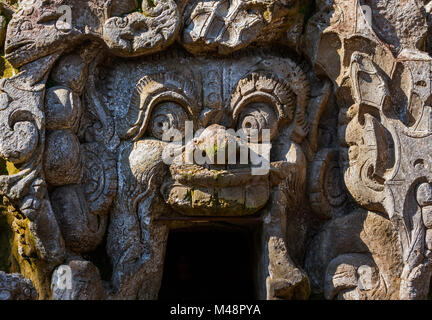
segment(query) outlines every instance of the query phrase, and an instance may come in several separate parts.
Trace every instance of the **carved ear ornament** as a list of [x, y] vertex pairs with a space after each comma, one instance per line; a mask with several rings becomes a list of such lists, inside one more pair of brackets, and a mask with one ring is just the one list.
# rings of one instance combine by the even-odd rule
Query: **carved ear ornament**
[[132, 95], [129, 111], [126, 117], [128, 124], [128, 130], [125, 137], [128, 139], [132, 138], [135, 141], [141, 138], [145, 133], [147, 129], [153, 109], [162, 102], [173, 102], [181, 106], [186, 112], [191, 119], [195, 119], [200, 110], [196, 101], [196, 90], [190, 82], [171, 73], [160, 73], [146, 76], [139, 80]]

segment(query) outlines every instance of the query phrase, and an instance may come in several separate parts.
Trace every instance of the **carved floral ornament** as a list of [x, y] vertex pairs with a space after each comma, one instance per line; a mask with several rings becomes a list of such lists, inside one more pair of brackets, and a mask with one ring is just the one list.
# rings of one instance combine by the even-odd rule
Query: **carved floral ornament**
[[[425, 299], [430, 291], [432, 236], [431, 75], [429, 20], [430, 6], [418, 1], [318, 1], [272, 0], [250, 1], [157, 0], [153, 1], [56, 0], [23, 0], [15, 7], [4, 1], [0, 6], [8, 21], [4, 43], [4, 70], [0, 85], [0, 192], [3, 198], [0, 223], [11, 231], [6, 242], [0, 236], [0, 249], [9, 254], [0, 255], [0, 299], [157, 299], [164, 281], [170, 235], [176, 232], [229, 225], [252, 230], [254, 259], [255, 297], [265, 299], [308, 299], [312, 293], [327, 299]], [[174, 161], [164, 162], [164, 152], [174, 145]], [[179, 133], [175, 139], [164, 139], [167, 132]], [[255, 168], [265, 163], [267, 169], [256, 174]], [[190, 147], [196, 154], [188, 159]]]

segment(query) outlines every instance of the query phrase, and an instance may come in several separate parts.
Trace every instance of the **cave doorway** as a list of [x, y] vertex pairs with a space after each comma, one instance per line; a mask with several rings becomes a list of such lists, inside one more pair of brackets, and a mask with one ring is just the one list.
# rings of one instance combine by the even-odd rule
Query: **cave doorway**
[[164, 266], [164, 272], [159, 296], [160, 300], [203, 300], [232, 299], [251, 300], [256, 298], [254, 284], [254, 258], [253, 254], [254, 232], [247, 229], [236, 230], [210, 227], [201, 227], [188, 229], [172, 230], [169, 235]]

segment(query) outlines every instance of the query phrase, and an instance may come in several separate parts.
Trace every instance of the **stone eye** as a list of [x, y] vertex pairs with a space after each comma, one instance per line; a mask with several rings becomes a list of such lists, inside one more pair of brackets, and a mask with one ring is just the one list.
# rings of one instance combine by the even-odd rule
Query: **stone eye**
[[122, 18], [119, 18], [115, 20], [115, 23], [118, 28], [126, 28], [126, 27], [128, 24], [128, 18], [126, 17]]
[[25, 21], [21, 24], [20, 29], [22, 31], [28, 31], [33, 29], [32, 23], [29, 21]]
[[270, 137], [273, 138], [277, 132], [277, 118], [274, 109], [270, 106], [265, 103], [256, 102], [258, 103], [252, 103], [245, 107], [240, 114], [239, 119], [237, 125], [237, 130], [242, 130], [248, 136], [252, 138], [257, 136], [261, 141], [263, 130], [266, 129], [270, 130]]
[[152, 113], [150, 121], [149, 134], [154, 137], [161, 140], [168, 141], [175, 141], [179, 140], [183, 138], [185, 134], [185, 124], [188, 119], [188, 115], [184, 108], [177, 103], [173, 102], [162, 102], [156, 106]]

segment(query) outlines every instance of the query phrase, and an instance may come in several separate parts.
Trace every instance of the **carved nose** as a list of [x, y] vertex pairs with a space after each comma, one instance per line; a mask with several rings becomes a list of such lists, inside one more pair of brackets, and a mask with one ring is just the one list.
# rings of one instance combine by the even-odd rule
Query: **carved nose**
[[247, 143], [245, 143], [237, 136], [233, 130], [228, 130], [223, 126], [217, 124], [213, 124], [208, 127], [202, 132], [200, 136], [192, 140], [192, 146], [194, 150], [194, 162], [197, 164], [204, 164], [196, 162], [203, 162], [209, 164], [221, 165], [234, 164], [248, 164], [248, 148]]
[[134, 31], [146, 31], [148, 28], [147, 24], [148, 24], [147, 18], [142, 14], [141, 13], [137, 14], [133, 13], [129, 18], [129, 27]]

